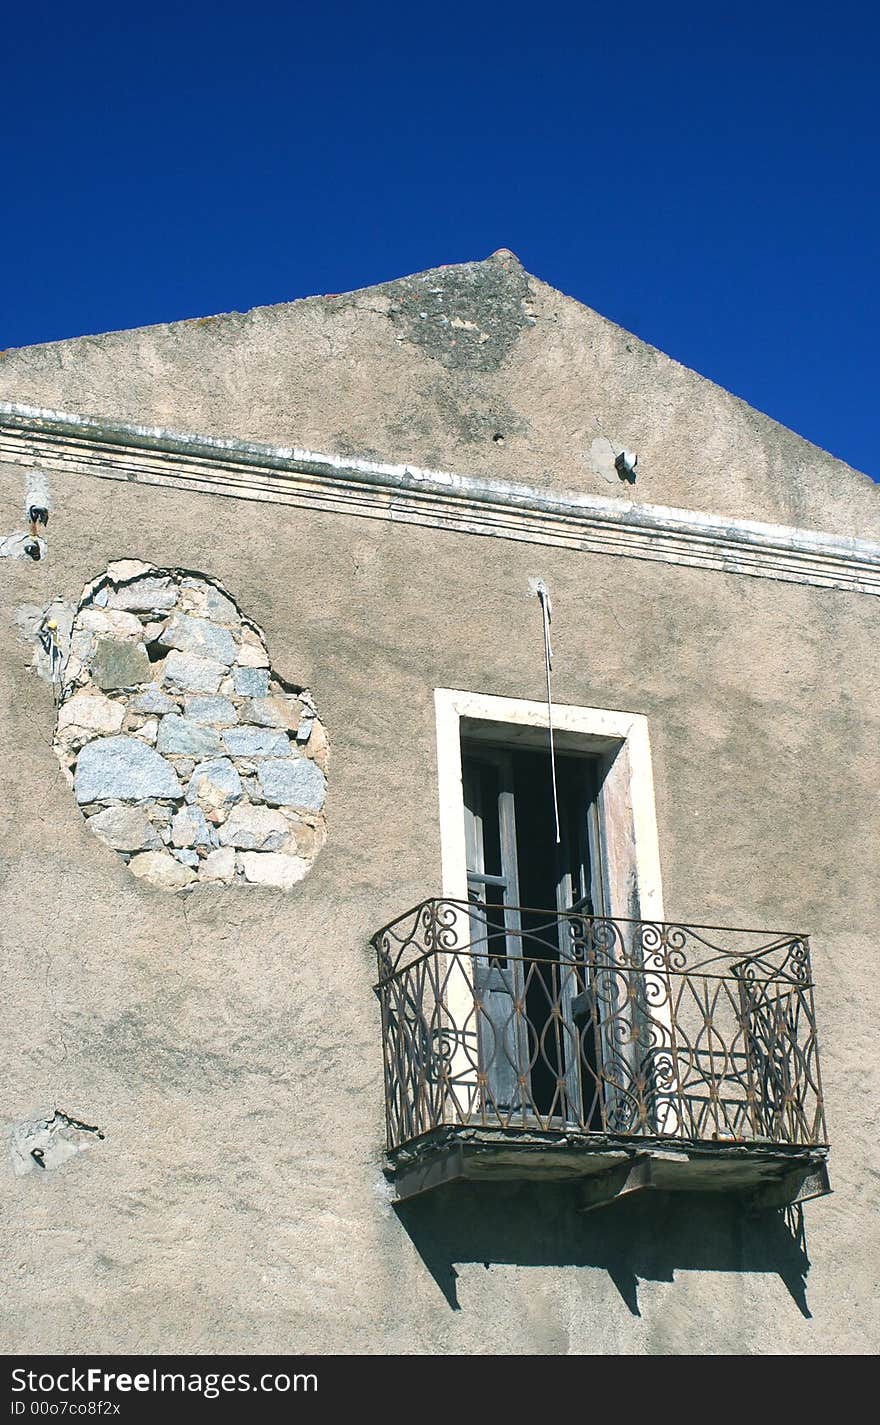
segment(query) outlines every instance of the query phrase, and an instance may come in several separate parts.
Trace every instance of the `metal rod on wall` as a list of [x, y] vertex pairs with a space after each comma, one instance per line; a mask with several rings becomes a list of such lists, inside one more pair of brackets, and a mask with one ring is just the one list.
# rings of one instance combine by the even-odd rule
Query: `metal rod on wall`
[[561, 840], [559, 814], [556, 764], [553, 731], [551, 679], [552, 663], [552, 649], [550, 635], [550, 626], [552, 618], [552, 605], [548, 587], [543, 579], [539, 579], [532, 584], [534, 594], [540, 599], [542, 613], [545, 661], [545, 669], [548, 715], [548, 731], [554, 813], [556, 845], [560, 845]]

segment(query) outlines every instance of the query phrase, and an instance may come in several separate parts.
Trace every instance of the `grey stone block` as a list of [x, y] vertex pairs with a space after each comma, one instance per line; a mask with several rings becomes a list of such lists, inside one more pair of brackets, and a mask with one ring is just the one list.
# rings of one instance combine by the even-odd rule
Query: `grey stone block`
[[129, 703], [130, 710], [135, 713], [160, 715], [177, 710], [177, 705], [173, 698], [162, 691], [156, 683], [152, 683], [141, 693], [131, 699]]
[[222, 754], [223, 750], [218, 733], [212, 728], [206, 727], [175, 713], [168, 713], [162, 720], [159, 726], [156, 746], [160, 753], [191, 755], [197, 757], [211, 757]]
[[92, 741], [82, 749], [77, 763], [74, 783], [76, 799], [80, 803], [116, 799], [136, 801], [152, 797], [176, 798], [183, 796], [183, 790], [173, 768], [155, 750], [138, 738], [121, 735]]
[[108, 608], [136, 611], [166, 611], [172, 609], [177, 602], [178, 592], [172, 580], [167, 577], [143, 577], [119, 588], [107, 591], [105, 603]]
[[260, 726], [282, 728], [296, 732], [301, 723], [303, 712], [303, 705], [297, 698], [281, 693], [273, 695], [255, 698], [242, 707], [242, 720], [252, 722]]
[[183, 578], [180, 586], [188, 593], [183, 597], [191, 599], [190, 608], [202, 616], [222, 624], [226, 624], [232, 627], [238, 627], [241, 622], [241, 617], [232, 600], [206, 581], [189, 578]]
[[222, 678], [226, 676], [227, 669], [225, 664], [190, 653], [173, 650], [169, 653], [165, 662], [162, 680], [164, 684], [190, 692], [216, 693]]
[[222, 736], [224, 746], [230, 755], [244, 757], [261, 757], [270, 756], [280, 758], [289, 754], [290, 744], [286, 734], [275, 730], [255, 727], [242, 726], [223, 731]]
[[326, 793], [326, 779], [322, 771], [306, 757], [293, 760], [268, 759], [260, 764], [257, 774], [264, 797], [271, 804], [300, 807], [316, 811], [322, 808]]
[[264, 668], [236, 667], [233, 671], [233, 675], [235, 692], [241, 696], [252, 698], [262, 698], [268, 696], [269, 678], [269, 670]]
[[234, 704], [226, 697], [217, 695], [213, 696], [195, 696], [187, 698], [185, 704], [185, 715], [194, 722], [218, 726], [234, 726], [238, 721], [238, 715]]
[[195, 654], [228, 665], [233, 663], [238, 651], [238, 647], [229, 629], [212, 623], [205, 619], [182, 613], [178, 613], [171, 619], [158, 640], [161, 646]]
[[109, 846], [118, 851], [132, 852], [162, 848], [162, 840], [141, 807], [112, 806], [91, 817], [88, 823], [90, 829], [101, 837]]
[[241, 850], [276, 851], [285, 845], [290, 835], [291, 827], [284, 814], [265, 806], [258, 806], [242, 803], [232, 809], [226, 822], [219, 830], [218, 839], [221, 845], [235, 847]]
[[188, 804], [199, 803], [210, 808], [219, 808], [240, 801], [243, 794], [241, 779], [236, 769], [228, 758], [221, 757], [201, 763], [194, 769], [186, 795]]
[[104, 690], [137, 686], [152, 679], [152, 668], [143, 643], [126, 640], [99, 638], [91, 662], [91, 676], [96, 685]]
[[197, 805], [187, 805], [179, 810], [175, 815], [172, 822], [172, 840], [175, 847], [209, 846], [215, 843], [203, 812]]

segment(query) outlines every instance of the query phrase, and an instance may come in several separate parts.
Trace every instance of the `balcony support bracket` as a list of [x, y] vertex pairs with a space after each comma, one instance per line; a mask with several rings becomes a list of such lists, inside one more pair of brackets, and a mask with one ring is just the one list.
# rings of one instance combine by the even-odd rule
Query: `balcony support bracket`
[[779, 1179], [763, 1185], [752, 1194], [749, 1200], [749, 1212], [754, 1213], [799, 1204], [832, 1193], [826, 1163], [822, 1161], [798, 1168], [786, 1174]]
[[587, 1213], [631, 1194], [656, 1188], [652, 1156], [648, 1154], [637, 1154], [629, 1162], [613, 1167], [585, 1181], [577, 1211]]

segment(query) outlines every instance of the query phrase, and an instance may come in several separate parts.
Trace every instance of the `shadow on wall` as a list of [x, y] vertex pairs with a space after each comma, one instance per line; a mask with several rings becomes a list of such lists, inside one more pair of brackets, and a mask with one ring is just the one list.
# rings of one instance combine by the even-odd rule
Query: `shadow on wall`
[[809, 1319], [805, 1282], [809, 1267], [801, 1207], [750, 1215], [733, 1199], [710, 1200], [694, 1194], [653, 1192], [586, 1214], [577, 1211], [577, 1189], [564, 1185], [458, 1183], [394, 1205], [398, 1217], [452, 1309], [458, 1311], [456, 1263], [511, 1264], [525, 1266], [583, 1266], [606, 1269], [632, 1315], [639, 1317], [638, 1280], [673, 1282], [676, 1270], [778, 1273], [802, 1315]]

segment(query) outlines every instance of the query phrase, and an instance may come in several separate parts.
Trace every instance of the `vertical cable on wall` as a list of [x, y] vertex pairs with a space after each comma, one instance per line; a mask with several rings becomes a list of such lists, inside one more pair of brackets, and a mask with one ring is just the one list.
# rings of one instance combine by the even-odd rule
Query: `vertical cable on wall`
[[552, 607], [549, 591], [543, 579], [538, 579], [533, 586], [533, 591], [540, 600], [542, 612], [545, 659], [545, 668], [548, 715], [548, 731], [555, 827], [556, 845], [561, 843], [558, 798], [557, 779], [553, 730], [551, 681], [552, 661], [552, 650], [550, 636], [550, 627], [552, 616]]

